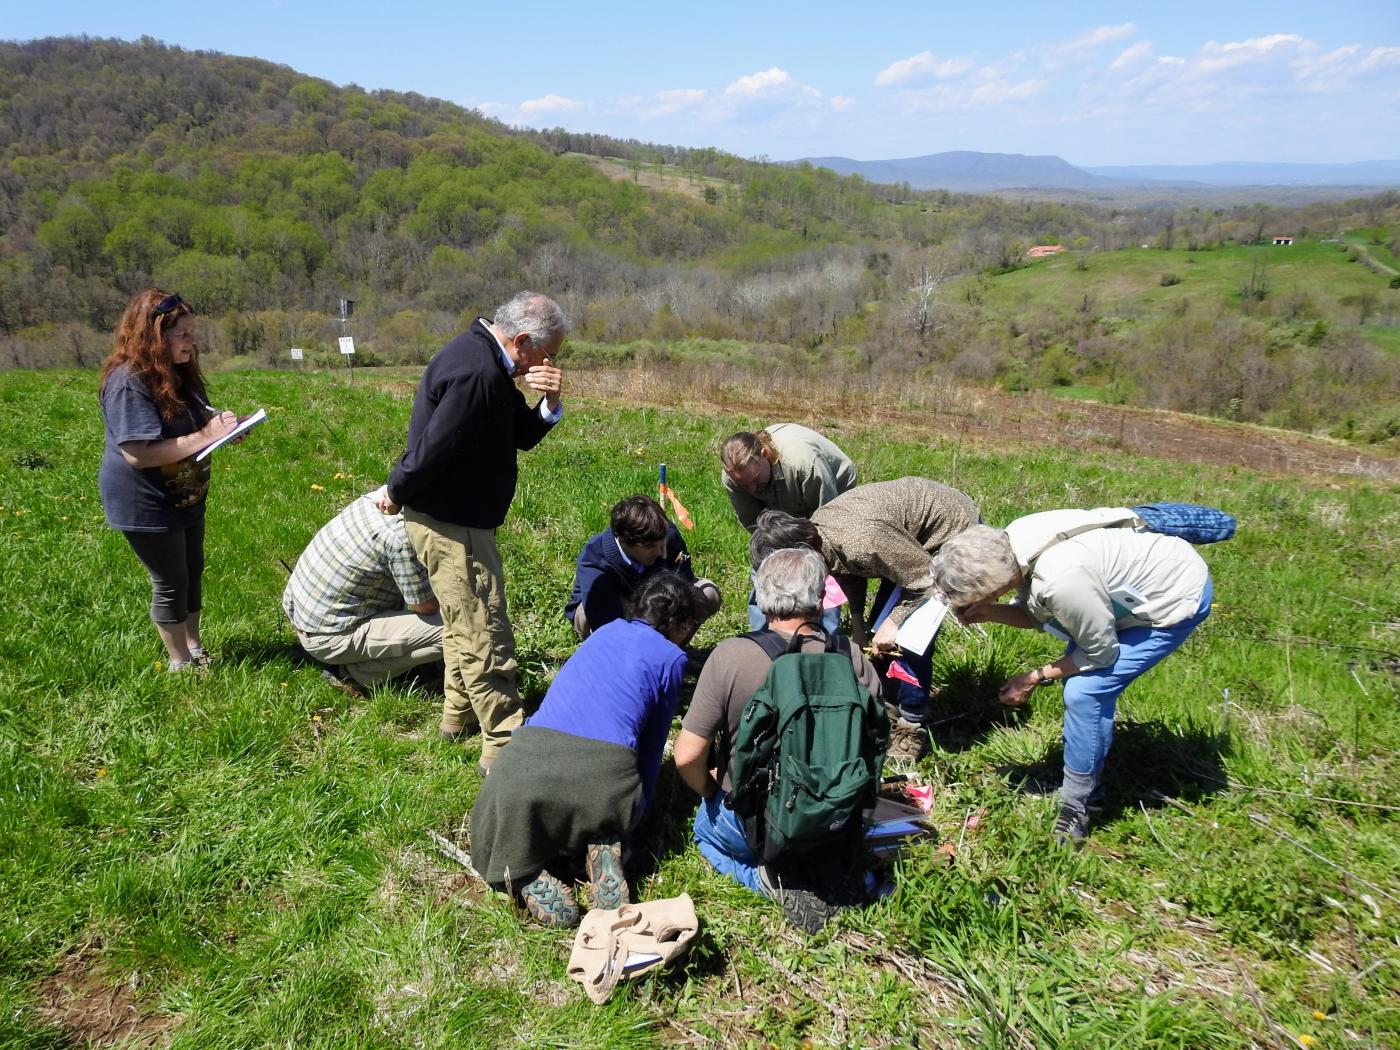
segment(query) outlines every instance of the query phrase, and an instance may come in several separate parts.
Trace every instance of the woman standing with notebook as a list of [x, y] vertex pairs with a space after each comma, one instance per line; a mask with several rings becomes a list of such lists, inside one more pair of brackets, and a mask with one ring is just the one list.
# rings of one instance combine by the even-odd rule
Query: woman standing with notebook
[[151, 577], [153, 594], [149, 612], [168, 654], [170, 671], [206, 665], [209, 658], [200, 641], [201, 581], [204, 563], [204, 511], [210, 473], [209, 461], [194, 459], [199, 450], [230, 433], [239, 422], [233, 413], [217, 411], [209, 406], [199, 365], [192, 309], [179, 295], [152, 288], [139, 293], [126, 307], [117, 329], [115, 349], [102, 366], [99, 397], [104, 417], [105, 444], [98, 485], [108, 525], [122, 532]]

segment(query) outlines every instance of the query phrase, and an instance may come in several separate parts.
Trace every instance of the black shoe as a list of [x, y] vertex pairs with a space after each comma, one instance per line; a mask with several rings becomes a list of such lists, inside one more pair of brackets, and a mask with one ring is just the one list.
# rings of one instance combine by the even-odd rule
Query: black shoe
[[1087, 812], [1065, 805], [1061, 805], [1054, 829], [1055, 840], [1060, 846], [1068, 845], [1077, 849], [1082, 846], [1089, 833], [1089, 817]]
[[776, 872], [767, 865], [759, 865], [758, 870], [759, 883], [765, 894], [779, 903], [787, 920], [808, 934], [816, 934], [842, 910], [842, 906], [828, 901], [810, 884], [789, 874]]

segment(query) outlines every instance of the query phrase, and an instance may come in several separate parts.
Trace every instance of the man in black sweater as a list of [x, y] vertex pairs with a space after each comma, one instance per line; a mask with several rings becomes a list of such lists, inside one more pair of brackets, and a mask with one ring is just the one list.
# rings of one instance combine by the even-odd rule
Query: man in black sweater
[[[487, 770], [522, 719], [517, 686], [513, 631], [507, 616], [503, 574], [494, 536], [513, 500], [517, 476], [517, 451], [532, 449], [561, 417], [561, 371], [553, 364], [567, 328], [561, 308], [546, 296], [525, 290], [500, 307], [490, 323], [482, 318], [446, 344], [430, 361], [417, 389], [409, 427], [407, 449], [393, 469], [379, 509], [392, 514], [402, 506], [407, 533], [439, 599], [444, 627], [445, 694], [440, 736], [456, 740], [479, 727], [482, 738], [481, 766]], [[543, 398], [531, 408], [511, 378], [519, 374]]]

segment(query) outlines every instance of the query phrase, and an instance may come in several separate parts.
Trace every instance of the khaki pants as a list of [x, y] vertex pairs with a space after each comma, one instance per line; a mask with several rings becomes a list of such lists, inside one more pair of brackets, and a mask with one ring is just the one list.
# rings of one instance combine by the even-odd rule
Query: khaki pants
[[343, 633], [298, 634], [304, 648], [314, 659], [342, 668], [360, 685], [378, 684], [420, 665], [441, 661], [443, 649], [443, 628], [439, 616], [425, 617], [412, 612], [394, 611], [376, 615]]
[[489, 764], [523, 720], [517, 687], [513, 632], [507, 615], [503, 573], [493, 531], [448, 524], [405, 507], [405, 528], [416, 554], [428, 572], [434, 594], [439, 601], [443, 623], [444, 697], [441, 731], [454, 734], [479, 728], [482, 736], [482, 759]]

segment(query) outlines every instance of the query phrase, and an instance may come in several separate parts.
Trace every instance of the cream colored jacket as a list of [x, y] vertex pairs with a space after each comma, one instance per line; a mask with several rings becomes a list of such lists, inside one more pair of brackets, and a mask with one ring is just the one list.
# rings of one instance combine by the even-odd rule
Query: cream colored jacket
[[[1080, 671], [1111, 666], [1119, 658], [1118, 629], [1137, 626], [1169, 627], [1196, 613], [1209, 575], [1205, 562], [1188, 541], [1132, 527], [1137, 520], [1126, 508], [1099, 508], [1092, 510], [1061, 510], [1034, 514], [1015, 520], [1005, 529], [1025, 579], [1017, 599], [1043, 628], [1074, 643], [1070, 656]], [[1057, 534], [1095, 521], [1120, 527], [1095, 528], [1047, 546]]]

